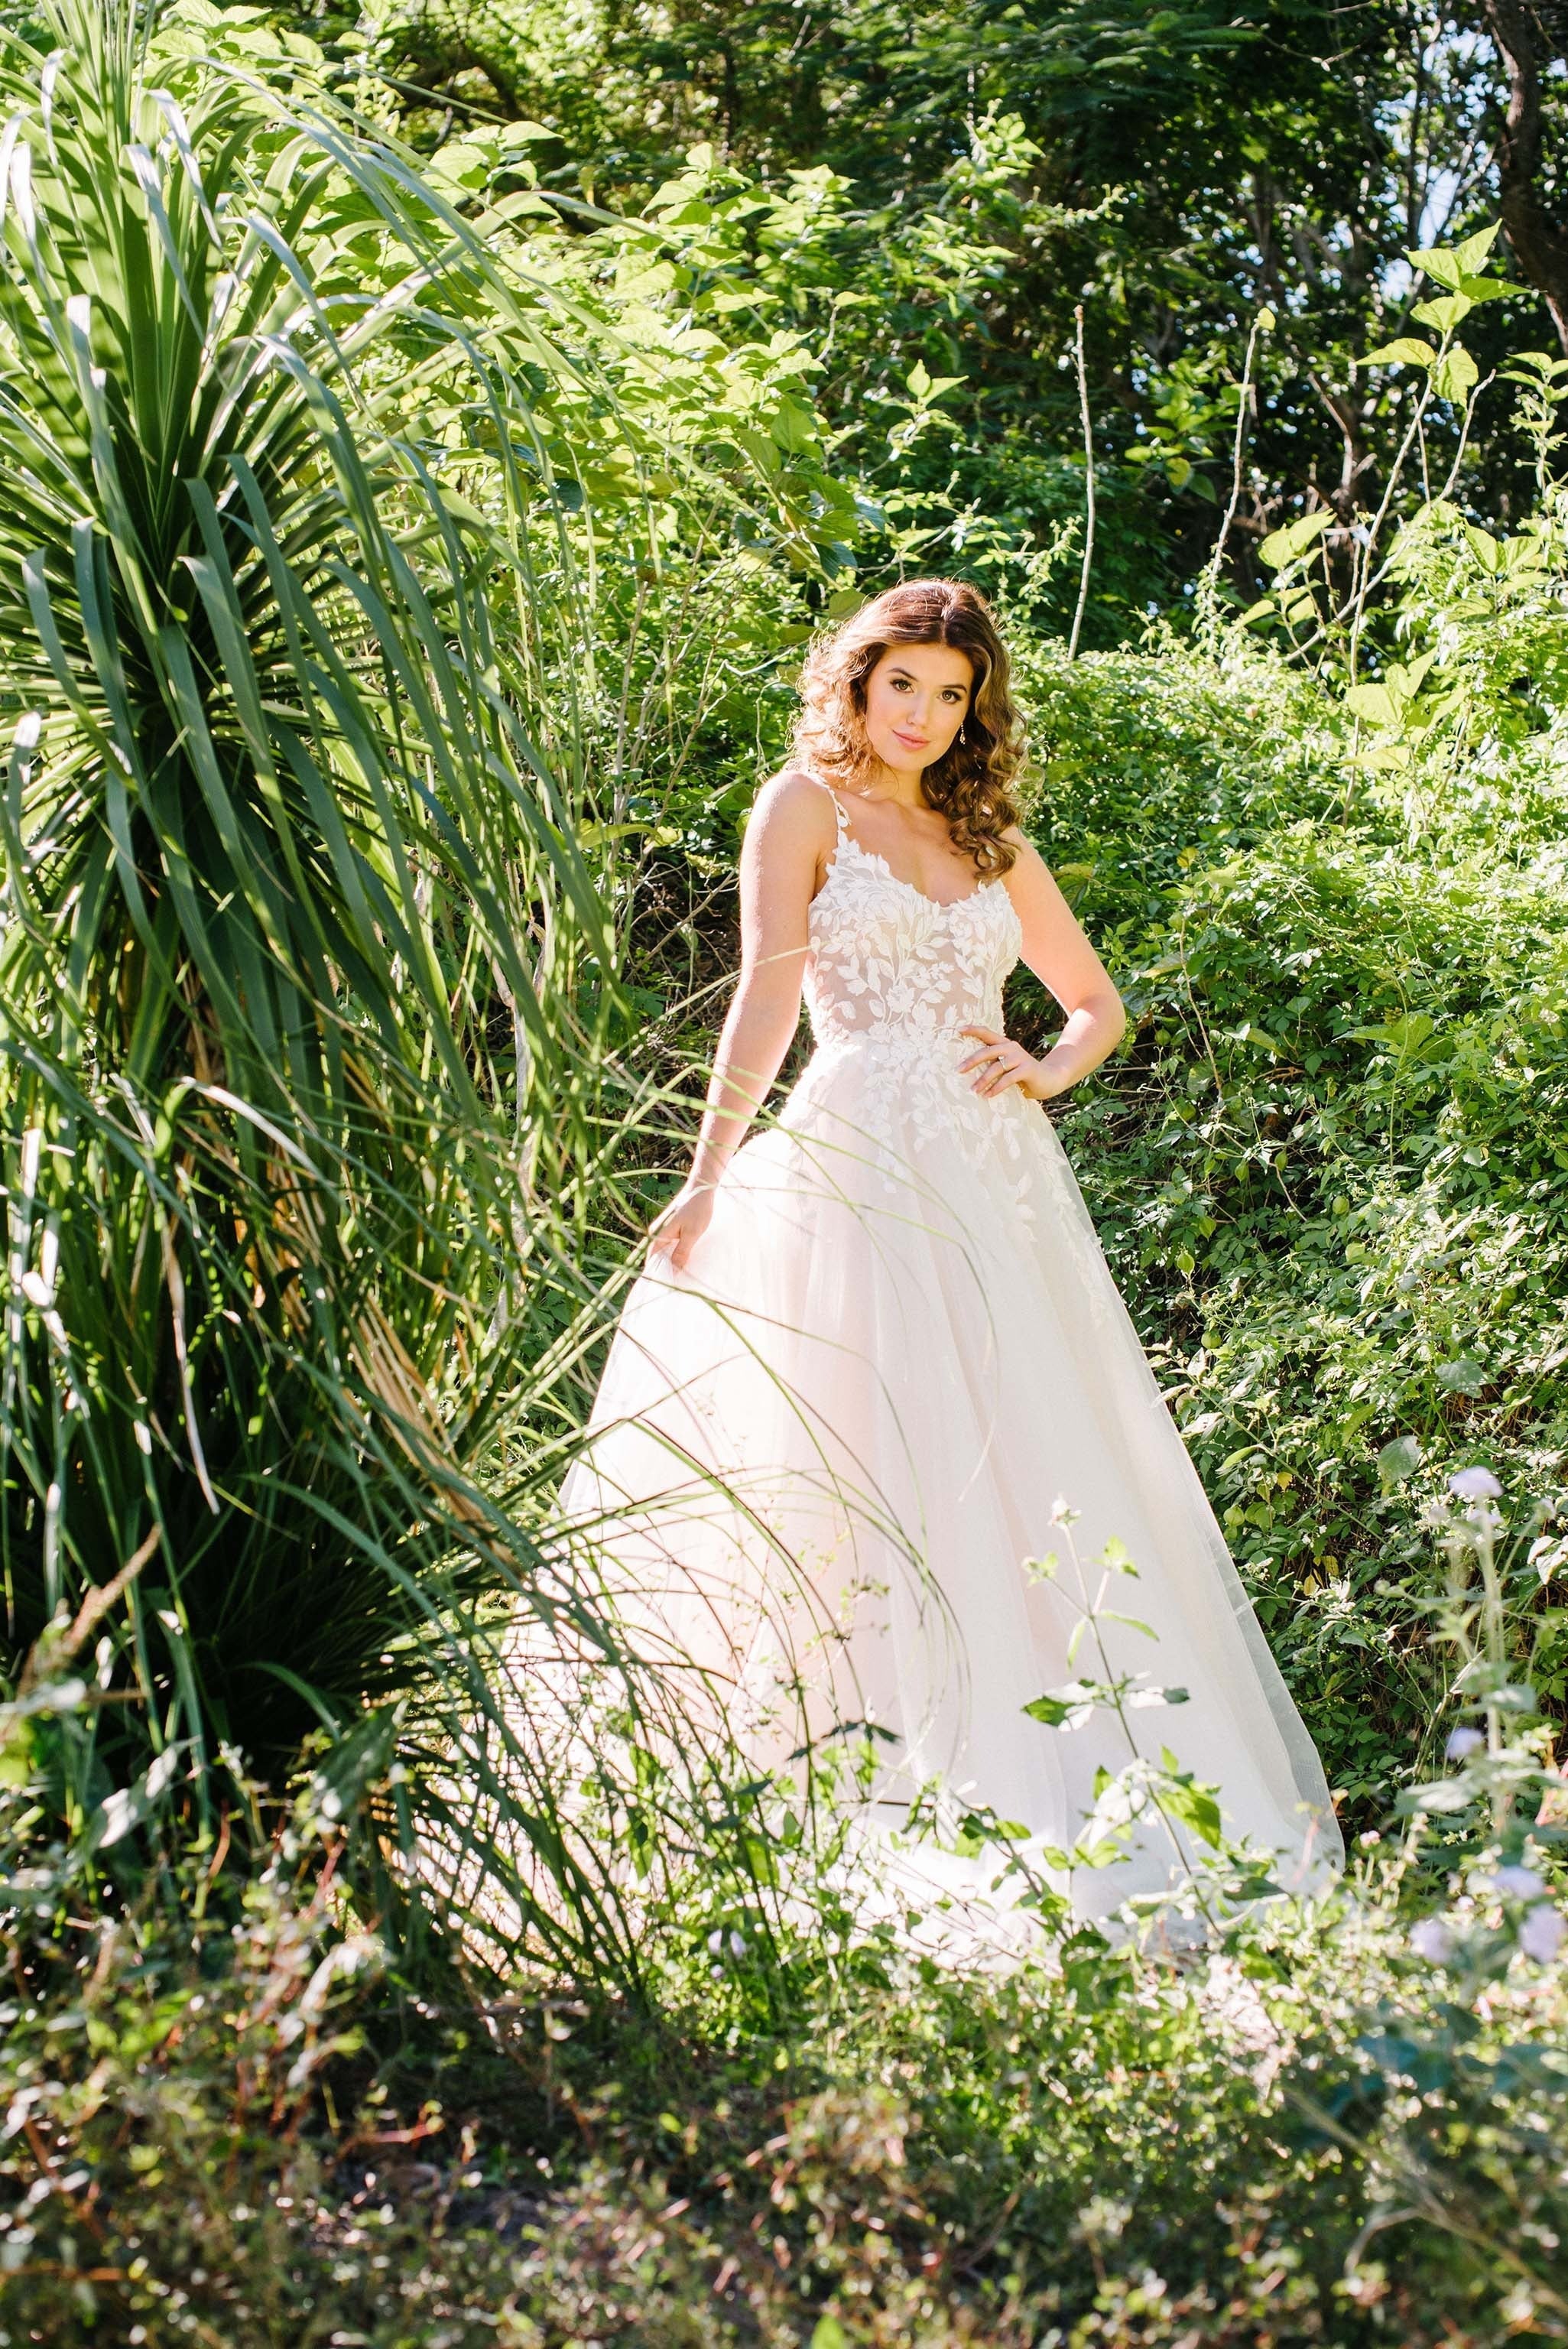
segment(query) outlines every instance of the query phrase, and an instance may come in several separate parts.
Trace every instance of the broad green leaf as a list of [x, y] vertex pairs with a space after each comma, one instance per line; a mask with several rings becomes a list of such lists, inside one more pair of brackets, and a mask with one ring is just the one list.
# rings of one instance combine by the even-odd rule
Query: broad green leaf
[[1429, 367], [1436, 360], [1438, 354], [1434, 347], [1413, 337], [1400, 337], [1367, 354], [1363, 365], [1404, 364]]
[[789, 453], [798, 455], [812, 447], [816, 439], [816, 419], [811, 410], [799, 400], [786, 395], [778, 403], [771, 423], [772, 435], [779, 447]]
[[1431, 378], [1433, 389], [1438, 397], [1457, 403], [1462, 403], [1479, 378], [1479, 367], [1469, 351], [1461, 345], [1456, 344], [1448, 350], [1433, 369]]
[[1089, 1709], [1081, 1699], [1066, 1699], [1058, 1695], [1047, 1693], [1026, 1704], [1022, 1709], [1026, 1716], [1048, 1726], [1057, 1728], [1077, 1725]]
[[1452, 249], [1462, 274], [1468, 274], [1478, 272], [1492, 247], [1501, 231], [1501, 222], [1496, 222], [1462, 240]]
[[1224, 1834], [1221, 1809], [1214, 1792], [1182, 1776], [1160, 1785], [1161, 1806], [1212, 1849], [1218, 1848]]
[[1335, 521], [1334, 509], [1325, 506], [1307, 515], [1298, 518], [1264, 539], [1258, 550], [1260, 560], [1270, 569], [1280, 569], [1297, 560], [1308, 551]]
[[1419, 1051], [1437, 1033], [1437, 1022], [1425, 1011], [1413, 1011], [1391, 1018], [1377, 1025], [1366, 1025], [1345, 1032], [1346, 1040], [1365, 1040], [1382, 1045], [1404, 1059]]
[[1465, 539], [1488, 574], [1496, 575], [1501, 570], [1503, 563], [1503, 546], [1499, 541], [1480, 526], [1466, 524], [1464, 532]]
[[1356, 715], [1378, 727], [1390, 728], [1399, 724], [1401, 714], [1400, 706], [1386, 684], [1371, 682], [1348, 688], [1345, 696], [1346, 706]]
[[1378, 1473], [1385, 1490], [1388, 1490], [1408, 1480], [1416, 1471], [1422, 1456], [1422, 1448], [1418, 1439], [1414, 1434], [1407, 1434], [1391, 1440], [1382, 1446], [1377, 1455]]
[[1435, 651], [1429, 650], [1408, 664], [1390, 663], [1387, 672], [1387, 681], [1397, 697], [1407, 700], [1415, 698], [1435, 663], [1437, 656]]
[[1543, 570], [1549, 566], [1552, 557], [1550, 546], [1538, 537], [1519, 536], [1505, 541], [1502, 545], [1502, 570], [1510, 576]]
[[1465, 264], [1458, 252], [1449, 248], [1408, 249], [1406, 256], [1413, 267], [1428, 275], [1437, 283], [1451, 289], [1457, 288], [1465, 271]]
[[1433, 326], [1445, 335], [1451, 333], [1470, 314], [1474, 305], [1470, 297], [1462, 292], [1455, 292], [1422, 301], [1414, 307], [1411, 315], [1420, 322]]

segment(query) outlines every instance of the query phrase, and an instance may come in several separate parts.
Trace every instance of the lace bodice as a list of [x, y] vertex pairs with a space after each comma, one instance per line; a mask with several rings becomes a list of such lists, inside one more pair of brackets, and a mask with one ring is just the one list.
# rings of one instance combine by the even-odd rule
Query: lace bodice
[[814, 1037], [820, 1047], [856, 1037], [934, 1040], [972, 1023], [1001, 1028], [1003, 982], [1018, 959], [1022, 929], [1007, 891], [999, 880], [977, 887], [960, 899], [941, 905], [893, 874], [882, 856], [862, 847], [851, 833], [842, 804], [834, 794], [838, 840], [823, 886], [810, 905], [805, 995]]

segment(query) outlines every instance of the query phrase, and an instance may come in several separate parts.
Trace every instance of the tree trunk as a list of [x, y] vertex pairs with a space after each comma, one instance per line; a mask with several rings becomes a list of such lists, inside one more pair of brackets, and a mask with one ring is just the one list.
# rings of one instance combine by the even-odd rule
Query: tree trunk
[[1508, 75], [1509, 98], [1497, 155], [1502, 225], [1520, 268], [1546, 301], [1564, 352], [1568, 354], [1568, 233], [1549, 211], [1538, 186], [1542, 144], [1542, 74], [1545, 64], [1560, 51], [1559, 9], [1530, 5], [1530, 0], [1483, 0], [1484, 20]]

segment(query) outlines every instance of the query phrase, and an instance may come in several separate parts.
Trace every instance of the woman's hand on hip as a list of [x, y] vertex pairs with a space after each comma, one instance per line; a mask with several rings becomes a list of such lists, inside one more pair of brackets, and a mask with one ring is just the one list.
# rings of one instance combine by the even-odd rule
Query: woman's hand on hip
[[958, 1032], [977, 1040], [982, 1049], [960, 1063], [960, 1073], [974, 1073], [972, 1089], [984, 1097], [996, 1097], [1016, 1085], [1028, 1097], [1042, 1100], [1052, 1097], [1057, 1089], [1047, 1076], [1043, 1062], [1029, 1055], [1024, 1047], [1001, 1033], [979, 1025], [965, 1026]]
[[651, 1226], [648, 1254], [651, 1259], [665, 1259], [673, 1269], [685, 1269], [693, 1247], [707, 1228], [713, 1213], [714, 1191], [712, 1185], [687, 1183], [670, 1201]]

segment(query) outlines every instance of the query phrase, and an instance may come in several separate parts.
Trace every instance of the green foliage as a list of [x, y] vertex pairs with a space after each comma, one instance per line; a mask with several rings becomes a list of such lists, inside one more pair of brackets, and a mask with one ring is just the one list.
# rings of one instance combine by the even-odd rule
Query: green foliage
[[[1107, 516], [1086, 641], [1107, 646], [1133, 632], [1149, 608], [1188, 610], [1227, 500], [1244, 325], [1266, 305], [1275, 326], [1256, 372], [1240, 513], [1228, 543], [1244, 604], [1263, 589], [1253, 550], [1307, 503], [1332, 505], [1342, 526], [1379, 498], [1425, 379], [1366, 372], [1368, 348], [1418, 343], [1418, 307], [1476, 300], [1457, 277], [1422, 279], [1426, 250], [1468, 253], [1460, 274], [1475, 282], [1496, 207], [1487, 124], [1508, 98], [1496, 50], [1462, 13], [1375, 4], [1347, 14], [1307, 1], [1219, 8], [1203, 0], [1026, 8], [993, 0], [942, 0], [912, 15], [878, 0], [835, 0], [800, 18], [766, 0], [674, 0], [653, 14], [625, 0], [391, 0], [370, 18], [331, 6], [319, 16], [346, 87], [388, 108], [420, 147], [511, 122], [535, 182], [569, 207], [583, 198], [634, 215], [687, 178], [699, 153], [744, 177], [762, 223], [780, 202], [808, 218], [768, 266], [830, 370], [825, 408], [836, 429], [878, 435], [881, 404], [904, 392], [914, 364], [957, 382], [944, 402], [952, 429], [923, 436], [904, 482], [944, 562], [989, 564], [988, 539], [1045, 561], [1081, 504], [1081, 449], [1071, 356], [1076, 303], [1085, 302], [1090, 398]], [[1492, 519], [1516, 508], [1526, 483], [1502, 399], [1492, 390], [1471, 419], [1466, 491]], [[1454, 394], [1488, 374], [1512, 337], [1509, 303], [1474, 317], [1429, 420], [1434, 456], [1445, 471], [1460, 443]], [[1036, 583], [1053, 626], [1065, 627], [1074, 596], [1070, 567]], [[1562, 103], [1542, 78], [1549, 119]]]
[[[1236, 652], [1223, 668], [1178, 652], [1038, 667], [1030, 680], [1045, 717], [1037, 829], [1124, 986], [1136, 1024], [1129, 1050], [1105, 1084], [1064, 1111], [1064, 1128], [1100, 1226], [1268, 1628], [1337, 1784], [1375, 1816], [1429, 1757], [1441, 1671], [1411, 1609], [1427, 1573], [1378, 1473], [1384, 1447], [1408, 1439], [1423, 1485], [1477, 1456], [1551, 1500], [1563, 1485], [1568, 1078], [1560, 848], [1561, 560], [1550, 516], [1523, 537], [1531, 560], [1492, 563], [1442, 511], [1418, 518], [1398, 542], [1398, 631], [1411, 657], [1387, 723], [1358, 755], [1356, 707], [1271, 659]], [[1559, 1699], [1564, 1683], [1558, 1641], [1546, 1677]]]
[[1439, 2343], [1564, 2337], [1560, 2262], [1567, 2085], [1563, 1970], [1521, 1955], [1503, 1895], [1478, 1886], [1466, 1905], [1474, 1955], [1440, 1962], [1404, 1941], [1387, 1870], [1319, 1918], [1257, 1914], [1197, 1966], [1074, 1934], [1052, 1961], [974, 1971], [863, 1928], [824, 1969], [820, 1937], [802, 1931], [796, 2006], [784, 2031], [738, 2025], [730, 1961], [709, 1963], [702, 1918], [665, 1911], [657, 2012], [525, 1981], [507, 1999], [390, 2010], [383, 1951], [339, 1919], [330, 1851], [292, 1828], [242, 1895], [211, 1889], [206, 1853], [165, 1855], [167, 1907], [65, 1928], [15, 1906], [5, 1930], [9, 1989], [0, 2063], [0, 2332], [78, 2349], [107, 2340], [274, 2349], [352, 2337], [380, 2349], [645, 2342], [696, 2349], [738, 2344], [1032, 2344], [1059, 2334], [1133, 2349], [1178, 2344]]
[[[617, 1212], [604, 1156], [644, 1112], [614, 1060], [644, 1009], [624, 985], [622, 917], [658, 781], [671, 789], [797, 572], [830, 564], [843, 502], [824, 480], [790, 346], [734, 358], [711, 335], [652, 326], [634, 292], [583, 284], [556, 245], [530, 268], [514, 203], [468, 219], [322, 94], [311, 54], [201, 7], [162, 20], [63, 0], [39, 36], [5, 36], [8, 199], [0, 229], [0, 438], [15, 486], [0, 523], [0, 636], [14, 735], [5, 805], [0, 1108], [12, 1284], [4, 1345], [4, 1568], [12, 1653], [94, 1640], [98, 1705], [40, 1719], [28, 1760], [57, 1816], [119, 1868], [160, 1800], [189, 1801], [211, 1837], [250, 1816], [229, 1785], [235, 1765], [284, 1785], [310, 1731], [342, 1741], [347, 1775], [369, 1784], [398, 1746], [412, 1764], [362, 1851], [373, 1879], [397, 1850], [412, 1938], [442, 1932], [448, 1899], [494, 1876], [516, 1934], [626, 1966], [629, 1931], [593, 1847], [573, 1839], [530, 1671], [503, 1661], [508, 1622], [626, 1680], [624, 1706], [644, 1702], [603, 1594], [547, 1557], [548, 1501], [577, 1416], [577, 1360], [597, 1321], [590, 1227]], [[408, 1856], [435, 1843], [450, 1861], [449, 1893]]]

